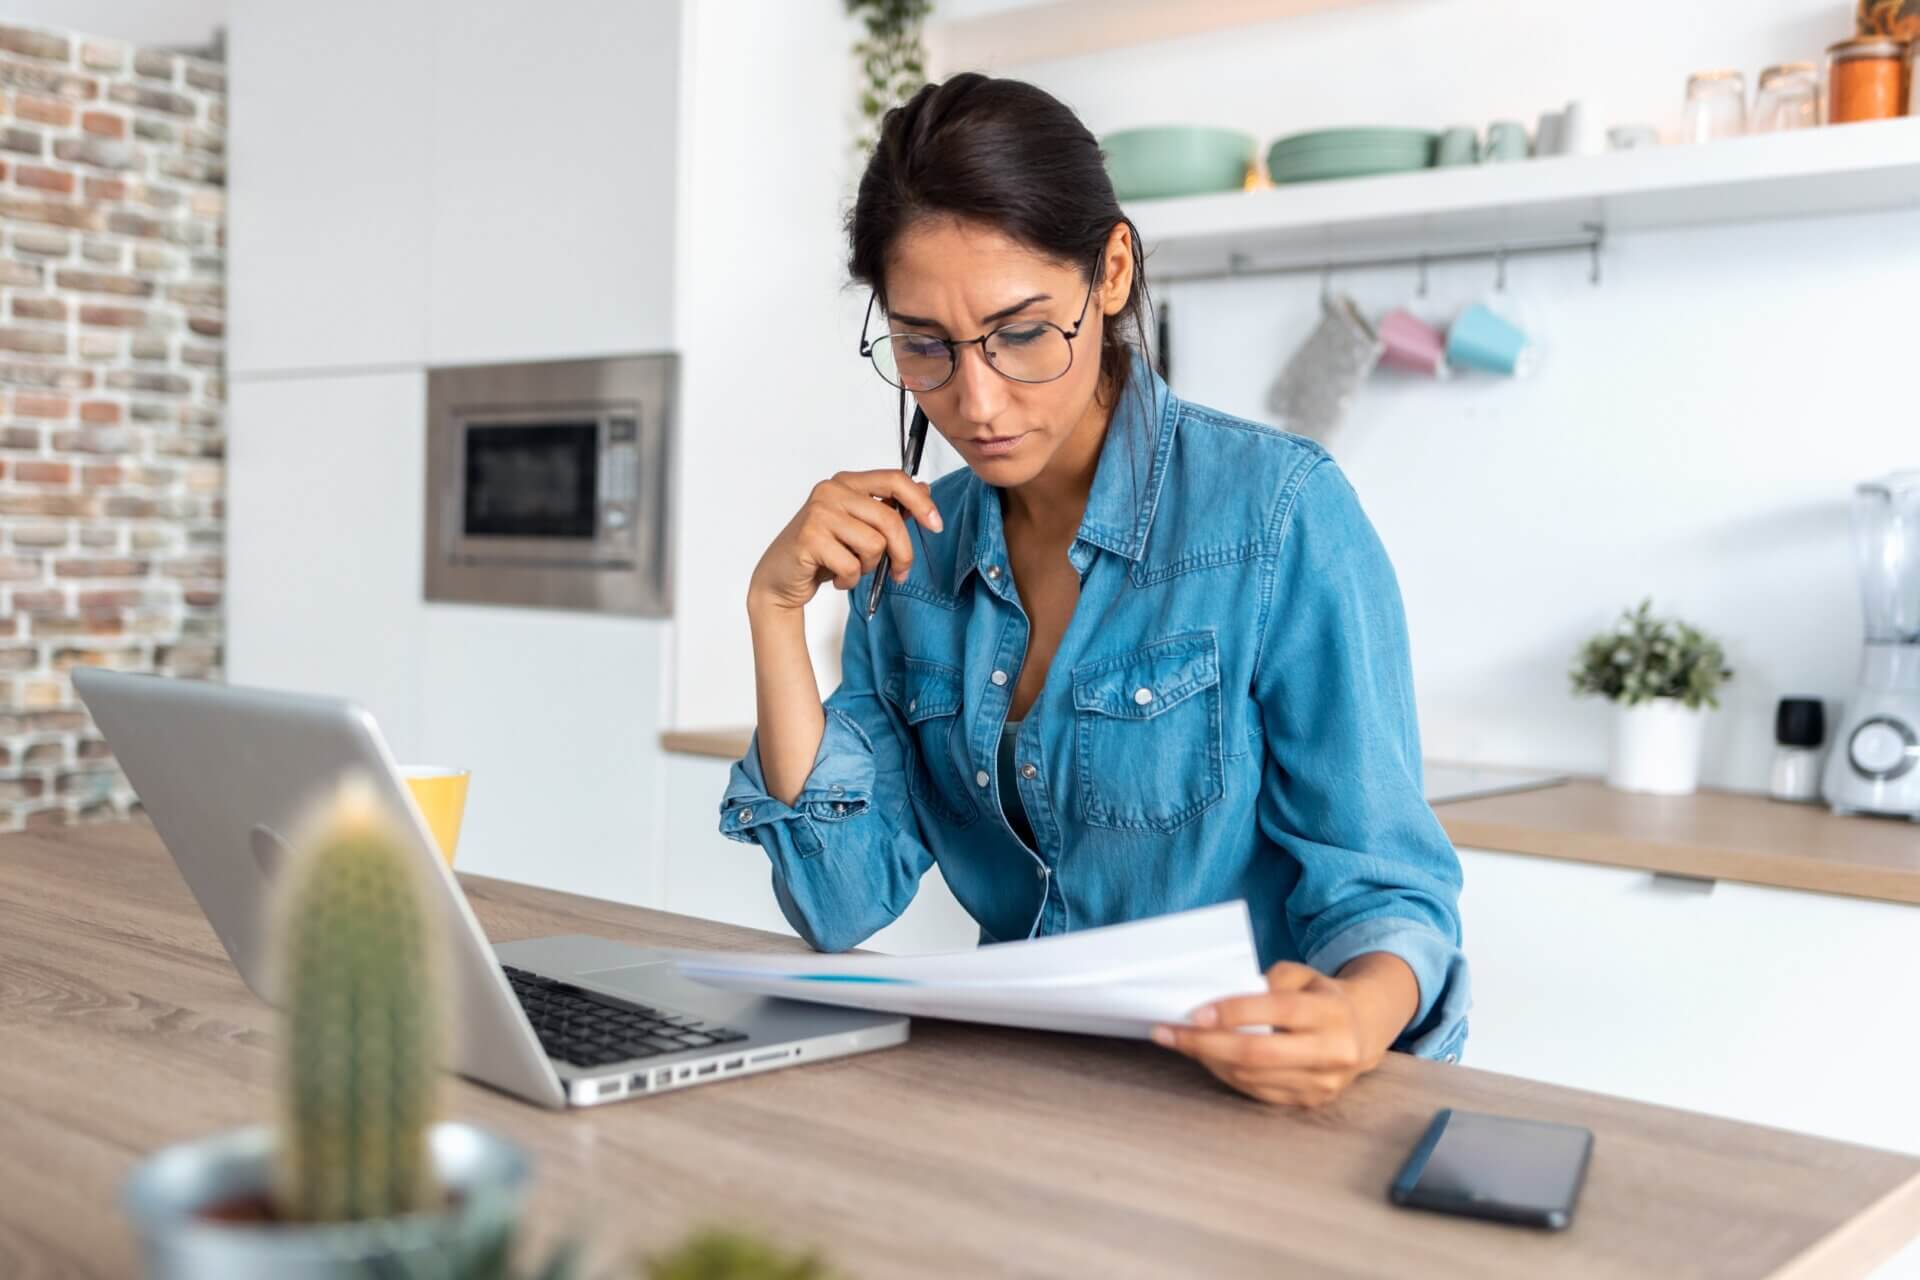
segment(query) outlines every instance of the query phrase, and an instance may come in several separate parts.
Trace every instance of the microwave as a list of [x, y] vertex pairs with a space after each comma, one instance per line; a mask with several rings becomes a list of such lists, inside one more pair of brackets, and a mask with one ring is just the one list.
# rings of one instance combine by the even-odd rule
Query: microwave
[[678, 360], [671, 354], [433, 369], [429, 371], [425, 597], [430, 601], [485, 603], [660, 617], [669, 616], [669, 444], [672, 434]]

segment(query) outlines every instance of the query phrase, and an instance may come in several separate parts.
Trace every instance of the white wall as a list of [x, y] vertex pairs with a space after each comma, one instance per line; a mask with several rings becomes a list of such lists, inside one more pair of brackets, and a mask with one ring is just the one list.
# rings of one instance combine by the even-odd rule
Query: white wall
[[[1710, 734], [1706, 779], [1740, 787], [1764, 787], [1774, 699], [1789, 691], [1843, 697], [1852, 679], [1860, 628], [1845, 506], [1853, 482], [1895, 466], [1920, 464], [1911, 385], [1910, 300], [1920, 279], [1920, 213], [1620, 237], [1608, 248], [1603, 285], [1590, 287], [1584, 259], [1513, 262], [1502, 300], [1547, 345], [1547, 367], [1530, 384], [1461, 379], [1449, 386], [1379, 378], [1333, 445], [1392, 552], [1410, 613], [1426, 749], [1434, 757], [1599, 770], [1607, 751], [1604, 707], [1567, 697], [1565, 672], [1578, 641], [1644, 594], [1724, 636], [1739, 676]], [[1670, 120], [1690, 70], [1723, 65], [1746, 69], [1818, 54], [1848, 27], [1848, 6], [1827, 0], [1705, 0], [1685, 6], [1630, 0], [1581, 12], [1519, 0], [1401, 0], [1329, 14], [1040, 64], [999, 64], [1063, 97], [1097, 133], [1156, 122], [1235, 124], [1268, 140], [1302, 129], [1362, 122], [1423, 125], [1526, 119], [1578, 96], [1601, 123]], [[1265, 419], [1264, 392], [1315, 316], [1317, 277], [1172, 286], [1177, 391], [1228, 411]], [[1427, 310], [1440, 319], [1491, 290], [1491, 266], [1435, 270]], [[1335, 283], [1377, 310], [1407, 301], [1416, 281], [1411, 271], [1342, 274]]]

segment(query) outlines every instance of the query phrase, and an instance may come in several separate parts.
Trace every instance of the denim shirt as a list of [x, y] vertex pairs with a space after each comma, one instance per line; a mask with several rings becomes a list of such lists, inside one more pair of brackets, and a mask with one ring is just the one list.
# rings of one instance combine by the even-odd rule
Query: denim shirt
[[979, 924], [982, 944], [1050, 935], [1244, 898], [1262, 965], [1298, 960], [1329, 974], [1366, 951], [1399, 955], [1419, 980], [1419, 1008], [1393, 1048], [1457, 1061], [1471, 997], [1457, 905], [1462, 873], [1454, 850], [1425, 800], [1404, 613], [1390, 563], [1346, 478], [1323, 450], [1305, 439], [1182, 401], [1140, 360], [1113, 413], [1070, 560], [1082, 579], [1079, 600], [1038, 696], [1016, 735], [1017, 787], [1039, 847], [1030, 850], [1006, 823], [996, 751], [1027, 650], [1030, 626], [1008, 566], [1000, 492], [963, 468], [931, 486], [946, 529], [935, 535], [908, 521], [916, 552], [906, 583], [888, 583], [874, 618], [853, 607], [844, 635], [842, 684], [825, 702], [826, 728], [810, 774], [790, 807], [767, 794], [755, 740], [732, 770], [720, 811], [720, 831], [767, 851], [777, 902], [800, 936], [823, 952], [855, 947], [906, 909], [931, 864]]

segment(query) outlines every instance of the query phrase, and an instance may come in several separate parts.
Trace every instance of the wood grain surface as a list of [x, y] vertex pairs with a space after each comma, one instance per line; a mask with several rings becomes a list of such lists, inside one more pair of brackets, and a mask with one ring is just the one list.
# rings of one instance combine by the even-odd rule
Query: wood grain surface
[[[982, 1276], [1233, 1277], [1392, 1275], [1499, 1277], [1857, 1275], [1920, 1230], [1920, 1160], [1396, 1055], [1330, 1108], [1308, 1114], [1261, 1105], [1227, 1091], [1186, 1061], [1146, 1044], [919, 1021], [906, 1047], [591, 1110], [550, 1114], [461, 1080], [449, 1092], [448, 1114], [508, 1135], [531, 1149], [537, 1166], [527, 1234], [530, 1254], [565, 1232], [589, 1232], [599, 1261], [668, 1244], [699, 1223], [723, 1222], [765, 1230], [791, 1246], [819, 1246], [848, 1277]], [[136, 1242], [115, 1201], [124, 1175], [148, 1151], [269, 1116], [273, 1015], [243, 987], [149, 826], [119, 823], [0, 837], [0, 1277], [128, 1276], [137, 1270]], [[1399, 1210], [1385, 1202], [1384, 1187], [1435, 1109], [1444, 1105], [1584, 1124], [1597, 1133], [1592, 1170], [1572, 1229], [1554, 1235]], [[494, 940], [586, 931], [648, 944], [792, 949], [792, 939], [476, 877], [463, 878], [476, 910]]]

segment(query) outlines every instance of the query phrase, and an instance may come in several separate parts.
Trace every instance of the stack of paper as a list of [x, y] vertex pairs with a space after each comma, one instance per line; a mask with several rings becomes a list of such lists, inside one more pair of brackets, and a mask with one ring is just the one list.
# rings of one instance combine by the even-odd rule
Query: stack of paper
[[1146, 1038], [1156, 1024], [1183, 1022], [1199, 1006], [1224, 997], [1265, 991], [1245, 903], [1236, 902], [1119, 925], [948, 954], [901, 957], [874, 955], [772, 955], [707, 952], [678, 952], [677, 967], [688, 978], [725, 989], [907, 1014], [1118, 1037]]

